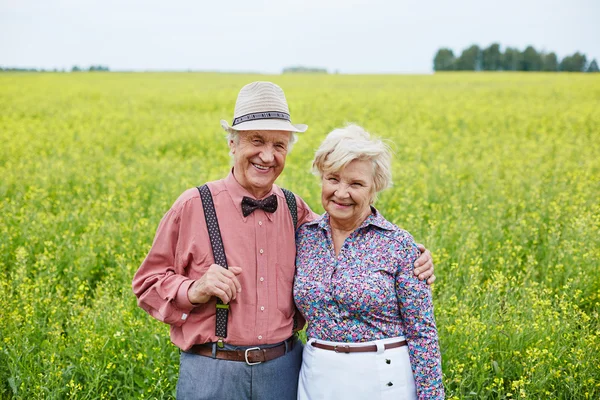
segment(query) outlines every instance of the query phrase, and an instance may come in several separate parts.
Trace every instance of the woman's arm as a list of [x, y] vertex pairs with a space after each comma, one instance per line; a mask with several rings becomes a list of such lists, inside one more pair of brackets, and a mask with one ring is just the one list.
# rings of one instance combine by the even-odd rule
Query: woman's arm
[[413, 265], [420, 252], [411, 236], [407, 232], [405, 237], [400, 241], [398, 255], [398, 271], [396, 279], [396, 293], [404, 328], [405, 337], [408, 343], [409, 354], [417, 391], [418, 399], [444, 399], [444, 393], [442, 381], [441, 357], [439, 348], [437, 330], [435, 324], [431, 291], [427, 283], [418, 279], [413, 272]]

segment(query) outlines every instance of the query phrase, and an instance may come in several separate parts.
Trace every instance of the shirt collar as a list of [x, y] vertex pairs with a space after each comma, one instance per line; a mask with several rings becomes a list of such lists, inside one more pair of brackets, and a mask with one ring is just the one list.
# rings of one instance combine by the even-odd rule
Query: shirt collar
[[[357, 229], [358, 230], [372, 225], [385, 230], [392, 230], [396, 229], [395, 225], [386, 220], [379, 212], [375, 207], [371, 206], [371, 212], [369, 215]], [[312, 225], [317, 224], [321, 228], [330, 231], [330, 227], [329, 220], [330, 218], [328, 213], [324, 213], [313, 221], [307, 223], [306, 225]]]
[[[254, 198], [254, 196], [238, 182], [233, 173], [233, 167], [229, 174], [224, 181], [228, 192], [233, 202], [234, 206], [245, 223], [247, 217], [244, 217], [242, 212], [241, 203], [244, 196]], [[277, 192], [276, 191], [276, 187], [277, 186], [273, 185], [269, 193], [264, 197], [267, 197]], [[273, 213], [264, 212], [268, 218], [271, 222], [273, 219]]]

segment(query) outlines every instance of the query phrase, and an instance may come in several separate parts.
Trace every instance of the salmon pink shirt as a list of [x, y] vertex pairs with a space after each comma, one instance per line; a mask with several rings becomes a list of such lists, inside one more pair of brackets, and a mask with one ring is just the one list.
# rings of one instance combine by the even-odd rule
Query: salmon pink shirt
[[[266, 197], [272, 194], [277, 195], [278, 207], [274, 214], [258, 209], [245, 218], [242, 213], [241, 202], [244, 196], [253, 197], [236, 180], [231, 172], [227, 178], [209, 183], [221, 232], [228, 265], [241, 267], [242, 272], [238, 277], [242, 290], [230, 305], [226, 343], [243, 346], [274, 344], [291, 337], [295, 310], [292, 294], [296, 255], [294, 225], [283, 192], [278, 186], [274, 185]], [[193, 345], [218, 341], [215, 332], [216, 297], [204, 304], [196, 305], [191, 304], [187, 295], [190, 285], [204, 274], [214, 261], [201, 200], [197, 189], [193, 188], [184, 192], [176, 201], [160, 222], [152, 247], [134, 277], [132, 286], [139, 305], [153, 317], [170, 325], [171, 341], [184, 351]], [[303, 200], [296, 195], [298, 214], [298, 226], [317, 217]]]

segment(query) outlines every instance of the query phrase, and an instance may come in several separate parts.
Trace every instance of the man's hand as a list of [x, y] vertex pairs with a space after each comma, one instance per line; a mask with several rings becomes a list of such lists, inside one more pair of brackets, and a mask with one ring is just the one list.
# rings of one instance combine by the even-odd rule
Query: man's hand
[[430, 285], [435, 282], [436, 278], [434, 274], [434, 267], [430, 251], [425, 248], [423, 244], [417, 244], [417, 246], [422, 253], [419, 258], [415, 261], [414, 266], [415, 266], [414, 273], [415, 276], [418, 276], [418, 279], [423, 280], [427, 279], [427, 283]]
[[237, 293], [241, 292], [241, 286], [237, 277], [243, 270], [239, 267], [230, 267], [226, 269], [216, 264], [212, 264], [204, 275], [193, 283], [188, 290], [188, 299], [193, 304], [200, 304], [208, 302], [214, 296], [220, 298], [225, 305], [237, 297]]

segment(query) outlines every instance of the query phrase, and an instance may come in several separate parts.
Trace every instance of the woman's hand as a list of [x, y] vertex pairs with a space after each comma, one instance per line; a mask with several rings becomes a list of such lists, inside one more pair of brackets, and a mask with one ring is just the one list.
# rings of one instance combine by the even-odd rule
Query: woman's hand
[[432, 259], [431, 252], [425, 248], [425, 246], [421, 244], [417, 244], [418, 249], [422, 252], [420, 256], [414, 263], [415, 268], [414, 271], [414, 275], [418, 277], [421, 281], [426, 279], [428, 284], [430, 285], [435, 282], [436, 278], [434, 274], [434, 267]]

